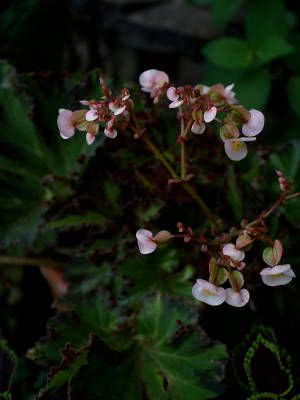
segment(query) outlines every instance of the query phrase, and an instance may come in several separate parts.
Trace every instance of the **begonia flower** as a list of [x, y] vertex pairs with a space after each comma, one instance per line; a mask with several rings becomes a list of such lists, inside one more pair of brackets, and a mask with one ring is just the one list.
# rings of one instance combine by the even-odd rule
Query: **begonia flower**
[[141, 86], [141, 90], [145, 92], [150, 93], [150, 96], [155, 99], [159, 90], [160, 89], [164, 87], [164, 85], [168, 84], [169, 82], [169, 78], [167, 74], [163, 71], [158, 70], [154, 69], [150, 69], [145, 71], [139, 76], [139, 82]]
[[144, 229], [140, 229], [136, 232], [136, 236], [140, 253], [143, 254], [149, 254], [155, 251], [157, 247], [157, 243], [154, 241], [153, 234], [151, 231]]
[[201, 279], [197, 279], [196, 283], [193, 286], [192, 290], [192, 294], [197, 300], [213, 306], [217, 306], [223, 303], [225, 300], [226, 295], [225, 294], [225, 289], [221, 287], [219, 287], [205, 280]]
[[234, 161], [239, 161], [243, 159], [247, 156], [248, 151], [247, 146], [245, 142], [254, 141], [256, 140], [256, 138], [244, 137], [238, 137], [240, 138], [229, 139], [225, 139], [224, 142], [224, 148], [225, 152], [230, 159]]
[[191, 128], [191, 132], [195, 134], [203, 134], [206, 128], [206, 125], [203, 123], [199, 124], [197, 121], [193, 121], [195, 122], [193, 123]]
[[242, 261], [245, 257], [245, 252], [241, 250], [237, 249], [235, 245], [231, 243], [227, 243], [229, 244], [225, 244], [222, 250], [222, 251], [224, 255], [229, 257], [234, 261]]
[[284, 285], [290, 283], [293, 278], [295, 278], [295, 274], [290, 265], [291, 264], [287, 264], [283, 265], [276, 265], [278, 266], [264, 268], [260, 273], [263, 283], [264, 283], [269, 286], [277, 286]]
[[237, 291], [231, 288], [227, 288], [225, 291], [226, 299], [225, 297], [225, 302], [230, 305], [236, 307], [242, 307], [248, 303], [250, 298], [249, 290], [245, 289], [240, 289], [242, 290]]

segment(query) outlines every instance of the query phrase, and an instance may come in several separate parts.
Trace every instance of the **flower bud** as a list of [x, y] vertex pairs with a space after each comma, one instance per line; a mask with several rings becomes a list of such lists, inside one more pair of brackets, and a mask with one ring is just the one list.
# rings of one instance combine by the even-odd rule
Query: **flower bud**
[[157, 244], [164, 244], [168, 242], [173, 236], [169, 231], [163, 230], [162, 230], [155, 235], [153, 239]]

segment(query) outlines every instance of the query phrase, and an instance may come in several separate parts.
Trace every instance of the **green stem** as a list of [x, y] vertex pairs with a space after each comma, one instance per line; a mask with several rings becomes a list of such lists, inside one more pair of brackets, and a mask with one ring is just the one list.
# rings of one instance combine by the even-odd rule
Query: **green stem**
[[[155, 145], [144, 133], [141, 138], [142, 138], [147, 146], [158, 160], [162, 163], [169, 172], [172, 178], [175, 179], [180, 180], [180, 178], [177, 174], [173, 168], [165, 158], [158, 148]], [[182, 186], [187, 193], [192, 197], [194, 201], [198, 204], [209, 220], [214, 220], [215, 218], [213, 214], [209, 208], [203, 200], [200, 195], [199, 196], [188, 182], [182, 182]]]

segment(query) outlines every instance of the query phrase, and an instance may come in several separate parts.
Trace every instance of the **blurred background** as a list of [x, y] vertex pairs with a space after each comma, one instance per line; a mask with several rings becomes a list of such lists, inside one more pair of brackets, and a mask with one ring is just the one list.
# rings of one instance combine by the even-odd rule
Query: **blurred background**
[[[46, 282], [54, 282], [37, 268], [32, 268], [32, 261], [27, 257], [42, 257], [41, 265], [57, 252], [68, 258], [77, 243], [88, 240], [100, 232], [89, 230], [88, 236], [60, 233], [59, 237], [52, 231], [68, 224], [73, 227], [77, 221], [69, 220], [52, 225], [49, 230], [41, 231], [41, 226], [69, 211], [77, 211], [92, 204], [90, 199], [73, 200], [83, 187], [88, 191], [102, 175], [92, 176], [91, 170], [102, 167], [94, 161], [88, 168], [87, 161], [94, 153], [77, 137], [67, 143], [60, 140], [56, 125], [57, 111], [60, 107], [74, 108], [80, 99], [96, 96], [100, 74], [117, 86], [124, 85], [132, 86], [142, 71], [151, 68], [165, 70], [175, 84], [197, 84], [234, 83], [238, 100], [247, 107], [260, 109], [265, 113], [267, 123], [258, 153], [258, 162], [252, 159], [240, 167], [244, 184], [265, 192], [257, 201], [269, 205], [276, 193], [274, 169], [280, 169], [294, 184], [295, 191], [300, 189], [300, 152], [299, 129], [300, 107], [300, 3], [296, 1], [272, 0], [107, 0], [1, 0], [0, 5], [0, 235], [0, 332], [18, 354], [24, 354], [46, 331], [46, 322], [52, 314], [53, 289]], [[300, 328], [295, 329], [294, 340], [289, 341], [289, 333], [282, 327], [293, 323], [299, 308], [298, 298], [295, 290], [283, 300], [278, 297], [264, 300], [262, 295], [257, 301], [262, 308], [256, 317], [256, 322], [270, 323], [276, 329], [284, 345], [291, 352], [300, 349], [296, 338]], [[300, 260], [297, 249], [300, 220], [300, 202], [296, 199], [282, 209], [286, 223], [283, 230], [287, 246], [291, 248], [290, 261], [296, 263]], [[232, 212], [238, 222], [242, 213], [242, 200], [236, 200], [235, 181], [231, 179]], [[108, 182], [103, 191], [106, 197], [117, 202], [118, 189]], [[267, 160], [271, 167], [265, 173], [263, 183], [256, 179]], [[212, 337], [232, 346], [230, 334], [222, 334]], [[28, 379], [30, 366], [22, 368], [19, 382]], [[0, 374], [6, 367], [8, 357], [0, 353]], [[76, 185], [73, 180], [84, 175], [88, 177], [85, 186]], [[236, 329], [248, 330], [250, 318], [244, 317], [242, 329], [235, 323]], [[88, 225], [100, 216], [90, 214], [84, 223]], [[255, 197], [249, 198], [251, 212], [255, 204]], [[274, 233], [278, 228], [276, 217], [272, 223]], [[210, 313], [208, 312], [206, 329], [214, 336], [209, 329]], [[19, 398], [32, 398], [18, 391]], [[226, 325], [226, 314], [218, 317]], [[300, 372], [300, 363], [296, 359], [296, 371]], [[222, 193], [210, 194], [220, 200]], [[295, 305], [294, 312], [284, 312], [291, 309], [291, 305]], [[66, 205], [66, 198], [73, 201]], [[285, 315], [285, 323], [279, 321]], [[273, 310], [268, 315], [268, 306]]]

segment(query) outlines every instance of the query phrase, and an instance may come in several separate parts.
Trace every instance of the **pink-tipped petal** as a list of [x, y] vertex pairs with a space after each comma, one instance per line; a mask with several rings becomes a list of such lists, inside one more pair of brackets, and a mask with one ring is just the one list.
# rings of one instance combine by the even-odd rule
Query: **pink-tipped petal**
[[248, 152], [246, 144], [237, 139], [238, 140], [225, 140], [224, 142], [224, 146], [225, 152], [229, 158], [230, 159], [234, 161], [239, 161], [245, 158], [246, 157]]
[[195, 121], [192, 126], [191, 128], [191, 132], [195, 134], [203, 134], [206, 128], [205, 124], [203, 123], [200, 124]]
[[98, 117], [98, 115], [97, 110], [93, 109], [89, 110], [86, 114], [86, 120], [89, 121], [93, 121], [97, 119]]
[[136, 233], [136, 236], [140, 253], [143, 254], [149, 254], [155, 251], [157, 247], [157, 245], [154, 241], [153, 239], [153, 235], [151, 231], [143, 229], [139, 229]]
[[109, 102], [109, 108], [113, 113], [116, 116], [121, 114], [125, 111], [126, 107], [127, 106], [123, 106], [119, 107], [115, 105], [115, 104], [111, 102], [110, 104]]
[[242, 131], [245, 136], [255, 136], [259, 134], [263, 129], [265, 120], [264, 115], [259, 111], [254, 109], [250, 109], [252, 110], [249, 110], [250, 114], [250, 118], [248, 122], [242, 126]]
[[178, 100], [179, 96], [176, 91], [176, 88], [174, 87], [169, 87], [167, 91], [167, 97], [170, 101], [174, 102], [174, 101]]
[[225, 292], [224, 288], [216, 286], [216, 285], [210, 283], [205, 280], [201, 279], [198, 279], [194, 285], [192, 289], [192, 294], [197, 300], [213, 306], [217, 306], [221, 304], [225, 301]]
[[169, 108], [172, 108], [170, 109], [180, 107], [183, 103], [185, 101], [181, 100], [176, 100], [169, 104]]
[[246, 305], [249, 301], [250, 297], [249, 291], [246, 289], [241, 289], [239, 292], [232, 289], [233, 288], [229, 288], [225, 290], [226, 294], [226, 303], [232, 306], [237, 307], [242, 307]]
[[213, 105], [210, 109], [204, 112], [204, 120], [207, 124], [208, 123], [214, 120], [217, 114], [217, 108], [214, 106]]
[[241, 261], [245, 258], [245, 254], [244, 251], [240, 250], [237, 249], [234, 244], [230, 243], [228, 243], [223, 247], [222, 251], [224, 255], [230, 257], [232, 260], [237, 261]]
[[96, 136], [90, 133], [87, 133], [86, 136], [86, 141], [88, 145], [91, 145], [95, 140]]
[[117, 137], [117, 130], [115, 129], [110, 129], [112, 128], [109, 129], [105, 128], [104, 131], [105, 136], [109, 138], [113, 139]]
[[266, 285], [271, 286], [277, 286], [284, 285], [290, 283], [293, 278], [295, 278], [295, 274], [290, 265], [286, 264], [287, 265], [279, 265], [269, 268], [264, 268], [260, 273], [262, 280]]
[[72, 122], [72, 115], [73, 115], [72, 111], [64, 109], [59, 109], [59, 114], [57, 119], [57, 123], [60, 134], [60, 136], [64, 139], [68, 139], [73, 136], [74, 136], [75, 132], [75, 128]]

